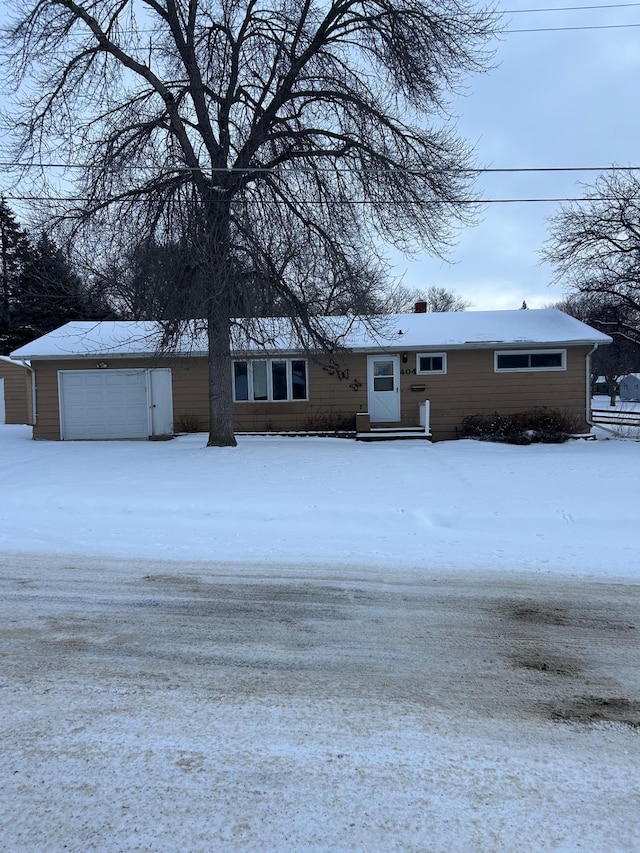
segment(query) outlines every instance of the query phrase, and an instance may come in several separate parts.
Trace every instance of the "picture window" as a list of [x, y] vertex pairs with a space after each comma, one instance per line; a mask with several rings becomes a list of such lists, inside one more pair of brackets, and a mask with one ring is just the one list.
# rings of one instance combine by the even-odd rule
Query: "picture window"
[[234, 401], [239, 402], [282, 402], [308, 399], [307, 361], [299, 359], [257, 359], [253, 360], [234, 360], [233, 365], [233, 379]]

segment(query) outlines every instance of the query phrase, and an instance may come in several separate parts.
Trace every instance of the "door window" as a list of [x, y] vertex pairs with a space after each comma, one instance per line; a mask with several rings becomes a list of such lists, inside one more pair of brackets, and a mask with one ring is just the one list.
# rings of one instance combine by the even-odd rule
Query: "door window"
[[373, 377], [374, 391], [394, 391], [394, 361], [389, 361], [378, 361], [374, 362], [373, 371]]

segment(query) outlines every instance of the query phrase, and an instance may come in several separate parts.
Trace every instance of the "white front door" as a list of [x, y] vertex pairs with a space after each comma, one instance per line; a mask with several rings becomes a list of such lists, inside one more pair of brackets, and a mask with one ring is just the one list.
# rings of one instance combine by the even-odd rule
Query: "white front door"
[[400, 422], [400, 356], [396, 355], [368, 356], [368, 401], [369, 413], [371, 422]]
[[4, 385], [4, 378], [0, 378], [0, 424], [4, 424], [6, 421], [6, 410], [5, 406]]

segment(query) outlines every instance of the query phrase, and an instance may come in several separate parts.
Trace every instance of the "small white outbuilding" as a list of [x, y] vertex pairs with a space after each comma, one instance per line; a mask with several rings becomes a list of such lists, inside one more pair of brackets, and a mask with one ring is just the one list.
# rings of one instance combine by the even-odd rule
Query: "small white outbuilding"
[[619, 396], [622, 401], [640, 401], [640, 373], [636, 373], [632, 374], [628, 374], [620, 380], [619, 387]]

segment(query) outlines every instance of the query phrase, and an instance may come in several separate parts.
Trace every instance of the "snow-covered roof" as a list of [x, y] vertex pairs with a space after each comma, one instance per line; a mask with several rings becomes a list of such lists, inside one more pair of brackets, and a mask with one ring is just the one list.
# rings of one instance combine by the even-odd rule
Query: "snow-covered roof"
[[[566, 345], [609, 343], [611, 338], [557, 309], [521, 310], [386, 315], [365, 321], [346, 317], [329, 317], [322, 320], [330, 335], [338, 340], [340, 346], [358, 351], [407, 350], [443, 348], [485, 348], [497, 346]], [[162, 327], [155, 322], [105, 321], [74, 321], [18, 349], [11, 354], [12, 359], [57, 359], [106, 356], [115, 357], [154, 355], [160, 350]], [[232, 344], [234, 352], [273, 351], [292, 352], [303, 348], [290, 320], [280, 318], [251, 321], [250, 334], [246, 335], [238, 328], [233, 329]], [[205, 354], [207, 349], [204, 333], [182, 336], [175, 350], [178, 354]]]

